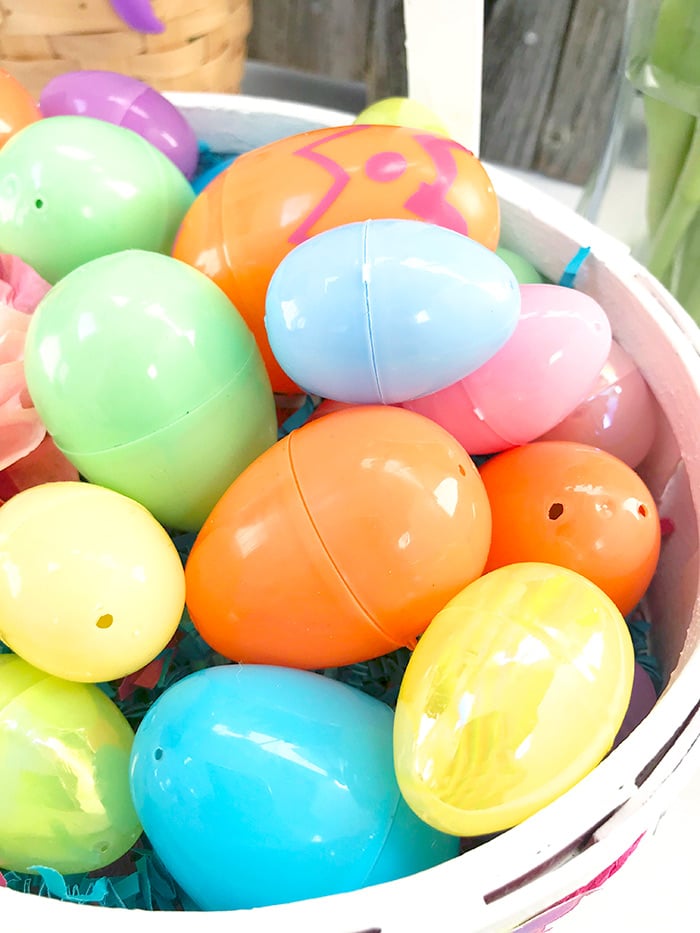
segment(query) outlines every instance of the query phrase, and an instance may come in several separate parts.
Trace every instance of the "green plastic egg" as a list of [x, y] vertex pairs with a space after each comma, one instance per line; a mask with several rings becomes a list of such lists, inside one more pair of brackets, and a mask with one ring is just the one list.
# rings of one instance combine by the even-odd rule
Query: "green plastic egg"
[[129, 786], [129, 759], [134, 736], [132, 729], [116, 705], [97, 686], [64, 681], [40, 671], [14, 655], [0, 655], [0, 866], [11, 871], [26, 872], [37, 866], [46, 866], [65, 874], [93, 872], [121, 857], [143, 832], [131, 801]]
[[80, 265], [95, 258], [129, 248], [140, 248], [169, 254], [179, 225], [195, 197], [192, 187], [178, 168], [146, 139], [129, 130], [100, 120], [81, 116], [61, 116], [42, 119], [26, 127], [0, 150], [0, 253], [16, 254], [52, 284]]
[[131, 250], [96, 259], [69, 274], [46, 295], [32, 317], [25, 344], [25, 374], [33, 403], [57, 446], [86, 479], [136, 499], [164, 524], [180, 531], [198, 530], [219, 498], [238, 474], [277, 439], [276, 409], [269, 380], [253, 335], [229, 299], [207, 276], [178, 260], [155, 253]]
[[539, 272], [535, 266], [519, 254], [507, 248], [500, 246], [496, 248], [496, 253], [509, 267], [515, 276], [519, 284], [539, 284], [546, 283], [548, 280]]

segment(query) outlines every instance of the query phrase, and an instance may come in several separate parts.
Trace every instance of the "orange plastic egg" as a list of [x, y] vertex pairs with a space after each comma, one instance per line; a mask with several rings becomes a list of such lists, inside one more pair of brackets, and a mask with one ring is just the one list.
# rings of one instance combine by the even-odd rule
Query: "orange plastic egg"
[[221, 498], [196, 539], [186, 566], [187, 605], [195, 626], [211, 647], [233, 660], [313, 669], [359, 662], [405, 646], [412, 647], [437, 611], [482, 571], [490, 544], [490, 511], [483, 484], [471, 459], [451, 436], [425, 417], [391, 407], [364, 406], [330, 414], [291, 433], [254, 461]]
[[21, 83], [5, 70], [0, 69], [0, 149], [16, 133], [27, 125], [40, 119], [41, 115], [38, 104]]
[[479, 470], [491, 503], [493, 522], [492, 541], [486, 569], [490, 570], [517, 562], [546, 562], [574, 570], [600, 587], [613, 600], [624, 616], [631, 611], [645, 592], [656, 569], [660, 546], [660, 525], [657, 509], [651, 493], [640, 477], [623, 461], [595, 447], [564, 441], [542, 441], [514, 448], [491, 458]]
[[264, 326], [265, 294], [274, 269], [294, 247], [318, 233], [350, 222], [384, 218], [423, 220], [456, 230], [495, 250], [500, 232], [498, 200], [486, 170], [476, 157], [454, 140], [409, 128], [384, 125], [353, 125], [320, 129], [288, 137], [240, 156], [202, 191], [185, 217], [172, 254], [206, 273], [226, 292], [255, 334], [276, 392], [295, 392], [298, 388], [281, 370], [270, 350]]

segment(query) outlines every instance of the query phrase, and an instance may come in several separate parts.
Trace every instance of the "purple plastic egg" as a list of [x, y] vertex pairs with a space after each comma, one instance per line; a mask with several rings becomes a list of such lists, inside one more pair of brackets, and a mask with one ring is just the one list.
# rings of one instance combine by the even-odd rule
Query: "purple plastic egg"
[[631, 696], [626, 714], [614, 741], [613, 748], [617, 747], [642, 721], [649, 714], [656, 702], [657, 696], [655, 688], [648, 672], [638, 663], [635, 663], [634, 676]]
[[114, 72], [101, 70], [79, 70], [60, 75], [49, 81], [42, 91], [39, 103], [43, 116], [77, 115], [95, 118], [130, 129], [146, 139], [172, 161], [188, 179], [194, 176], [198, 161], [198, 142], [194, 131], [179, 111], [158, 91], [138, 79]]

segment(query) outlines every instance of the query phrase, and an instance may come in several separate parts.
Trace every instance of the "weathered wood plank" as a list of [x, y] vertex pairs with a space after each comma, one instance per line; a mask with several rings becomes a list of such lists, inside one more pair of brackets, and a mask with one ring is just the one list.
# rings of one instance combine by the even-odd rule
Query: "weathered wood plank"
[[373, 0], [253, 0], [253, 25], [248, 44], [248, 55], [256, 59], [340, 79], [364, 81], [366, 72], [366, 51]]
[[406, 56], [403, 8], [403, 0], [374, 0], [367, 42], [368, 56], [365, 80], [367, 85], [367, 96], [369, 102], [392, 96], [405, 96], [407, 92]]
[[557, 67], [572, 7], [571, 0], [497, 0], [485, 29], [482, 107], [482, 155], [485, 159], [528, 169], [533, 164], [539, 141], [540, 132], [557, 72]]
[[584, 184], [601, 158], [613, 117], [619, 81], [627, 0], [577, 0], [565, 37], [551, 98], [540, 131], [532, 167], [549, 176], [563, 178], [578, 184]]

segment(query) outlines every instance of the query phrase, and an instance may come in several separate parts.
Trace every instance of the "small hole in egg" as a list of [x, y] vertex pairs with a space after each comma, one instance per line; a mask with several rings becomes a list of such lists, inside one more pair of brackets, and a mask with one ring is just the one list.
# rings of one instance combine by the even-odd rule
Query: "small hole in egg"
[[463, 465], [459, 464], [458, 468], [459, 472], [462, 476], [466, 476], [466, 471]]
[[642, 517], [646, 517], [648, 513], [648, 509], [643, 503], [639, 505], [638, 510], [638, 514]]
[[102, 615], [97, 619], [96, 623], [96, 627], [103, 629], [107, 629], [111, 627], [114, 621], [113, 616], [108, 613]]
[[563, 514], [564, 508], [562, 503], [556, 502], [552, 503], [548, 511], [548, 518], [551, 520], [557, 520]]
[[154, 758], [156, 761], [160, 761], [163, 757], [164, 752], [162, 748], [159, 747], [154, 750]]
[[41, 198], [37, 198], [35, 201], [35, 208], [39, 210], [43, 209], [44, 203], [44, 202]]
[[98, 852], [104, 854], [109, 850], [110, 846], [109, 842], [102, 841], [104, 842], [97, 843], [94, 848]]

